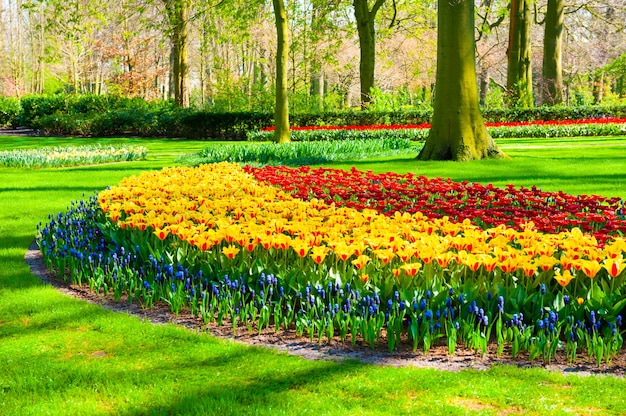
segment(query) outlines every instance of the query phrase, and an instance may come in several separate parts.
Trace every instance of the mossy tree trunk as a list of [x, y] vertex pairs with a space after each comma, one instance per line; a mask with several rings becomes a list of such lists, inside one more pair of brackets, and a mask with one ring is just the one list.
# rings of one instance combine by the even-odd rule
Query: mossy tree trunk
[[369, 7], [368, 0], [353, 0], [353, 3], [358, 34], [360, 51], [360, 83], [361, 105], [363, 108], [367, 107], [371, 100], [371, 92], [375, 84], [375, 57], [376, 59], [375, 24], [376, 14], [385, 2], [385, 0], [376, 0], [371, 9]]
[[507, 89], [512, 105], [522, 107], [531, 107], [535, 104], [533, 98], [532, 77], [531, 52], [531, 26], [532, 22], [531, 7], [532, 0], [511, 0], [509, 39], [507, 55], [508, 59], [507, 76]]
[[548, 0], [545, 21], [543, 46], [544, 44], [543, 67], [542, 71], [544, 85], [543, 94], [543, 102], [552, 105], [563, 103], [562, 51], [562, 35], [564, 20], [564, 0]]
[[276, 89], [275, 104], [275, 131], [274, 136], [276, 142], [281, 143], [290, 142], [290, 134], [287, 77], [287, 64], [289, 57], [288, 30], [288, 25], [286, 12], [283, 0], [273, 0], [273, 5], [275, 17], [275, 22], [277, 34], [276, 76], [275, 85]]
[[474, 27], [474, 0], [459, 0], [452, 2], [448, 0], [438, 0], [438, 27], [436, 80], [433, 117], [431, 130], [424, 147], [418, 156], [419, 160], [448, 160], [465, 161], [495, 157], [505, 157], [487, 132], [479, 108], [478, 91], [476, 79]]

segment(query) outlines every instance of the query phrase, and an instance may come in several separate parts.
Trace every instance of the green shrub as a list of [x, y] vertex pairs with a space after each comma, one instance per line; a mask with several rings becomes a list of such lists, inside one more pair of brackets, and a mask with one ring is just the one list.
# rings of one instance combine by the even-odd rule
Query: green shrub
[[[26, 127], [39, 128], [45, 134], [115, 135], [126, 134], [141, 136], [160, 136], [193, 138], [197, 139], [244, 140], [249, 132], [254, 132], [274, 125], [273, 114], [268, 112], [216, 112], [177, 108], [171, 101], [147, 102], [141, 99], [111, 96], [57, 94], [53, 95], [28, 95], [21, 99], [21, 111], [16, 123]], [[431, 109], [409, 109], [400, 111], [367, 111], [351, 110], [339, 112], [290, 114], [292, 126], [366, 126], [420, 124], [430, 121], [432, 113]], [[545, 106], [527, 109], [505, 108], [483, 110], [484, 117], [487, 122], [578, 119], [596, 117], [626, 117], [626, 105], [608, 107], [590, 106], [581, 107]], [[12, 122], [0, 119], [4, 124]]]
[[8, 97], [0, 97], [0, 126], [3, 127], [12, 126], [16, 126], [18, 118], [21, 112], [21, 107], [19, 99]]

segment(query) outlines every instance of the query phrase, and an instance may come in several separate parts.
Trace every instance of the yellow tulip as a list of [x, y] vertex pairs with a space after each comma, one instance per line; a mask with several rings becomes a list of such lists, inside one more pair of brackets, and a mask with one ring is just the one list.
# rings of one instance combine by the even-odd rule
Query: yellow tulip
[[374, 250], [374, 253], [378, 259], [383, 263], [381, 264], [387, 264], [395, 257], [395, 253], [392, 250], [388, 249], [377, 249], [379, 250]]
[[421, 263], [406, 263], [408, 264], [403, 264], [401, 267], [404, 271], [407, 276], [411, 277], [415, 276], [421, 267]]
[[581, 269], [587, 277], [591, 278], [591, 279], [595, 278], [597, 274], [600, 270], [602, 267], [597, 261], [593, 260], [583, 260], [579, 263], [581, 263]]
[[352, 261], [352, 264], [359, 270], [360, 270], [364, 269], [368, 262], [371, 260], [369, 256], [365, 255], [361, 254], [363, 255], [359, 255], [356, 259]]
[[314, 246], [316, 247], [312, 247], [310, 256], [313, 260], [315, 263], [320, 264], [323, 262], [326, 257], [328, 253], [328, 248], [325, 246]]
[[603, 266], [608, 272], [610, 276], [614, 278], [619, 276], [626, 266], [626, 265], [622, 256], [614, 258], [608, 258], [604, 260]]
[[232, 246], [229, 246], [222, 248], [222, 252], [227, 258], [232, 260], [235, 256], [239, 253], [240, 249], [236, 247], [231, 245]]
[[555, 273], [554, 278], [562, 287], [566, 287], [572, 279], [576, 278], [575, 277], [574, 274], [573, 276], [568, 268], [561, 273], [558, 269]]

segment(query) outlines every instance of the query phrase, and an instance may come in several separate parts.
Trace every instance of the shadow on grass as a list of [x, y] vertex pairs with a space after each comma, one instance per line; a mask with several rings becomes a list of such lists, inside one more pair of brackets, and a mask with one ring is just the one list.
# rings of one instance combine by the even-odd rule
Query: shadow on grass
[[[283, 414], [311, 413], [312, 409], [306, 407], [309, 402], [316, 407], [312, 399], [324, 401], [333, 401], [337, 409], [354, 406], [361, 407], [357, 403], [361, 398], [347, 399], [348, 403], [338, 397], [329, 397], [325, 394], [314, 395], [316, 385], [328, 384], [336, 380], [341, 380], [364, 369], [365, 365], [354, 361], [342, 362], [344, 363], [325, 362], [289, 367], [273, 372], [261, 371], [257, 368], [249, 372], [247, 376], [209, 383], [204, 386], [195, 386], [181, 394], [174, 394], [171, 405], [152, 405], [148, 403], [143, 407], [120, 413], [126, 416], [187, 414], [217, 415], [272, 414], [276, 412]], [[245, 353], [245, 361], [258, 365], [269, 353], [255, 349], [247, 349]], [[189, 371], [216, 366], [215, 362], [209, 361], [188, 364]], [[236, 356], [220, 363], [219, 367], [230, 368], [237, 366], [237, 362], [241, 357]], [[284, 395], [289, 391], [293, 395]]]
[[[62, 407], [70, 414], [80, 414], [102, 395], [102, 400], [109, 401], [109, 410], [121, 415], [225, 414], [250, 414], [250, 408], [254, 413], [271, 414], [275, 411], [298, 414], [298, 406], [307, 405], [303, 394], [315, 394], [315, 387], [356, 374], [366, 365], [358, 363], [309, 362], [296, 357], [290, 357], [261, 348], [234, 344], [174, 327], [168, 329], [134, 320], [123, 323], [121, 314], [101, 309], [94, 305], [76, 306], [75, 301], [47, 298], [31, 309], [21, 304], [20, 319], [0, 328], [0, 339], [16, 351], [2, 388], [11, 393], [8, 403], [17, 406], [21, 400], [27, 400], [32, 411], [40, 410], [64, 397], [80, 397], [90, 390], [94, 396], [86, 403], [80, 398]], [[125, 340], [121, 335], [125, 331], [133, 331], [132, 340]], [[34, 342], [33, 346], [20, 350], [19, 344]], [[50, 389], [52, 396], [36, 393]], [[118, 392], [132, 386], [127, 395]], [[19, 375], [28, 373], [26, 380]], [[113, 400], [107, 399], [109, 390]]]

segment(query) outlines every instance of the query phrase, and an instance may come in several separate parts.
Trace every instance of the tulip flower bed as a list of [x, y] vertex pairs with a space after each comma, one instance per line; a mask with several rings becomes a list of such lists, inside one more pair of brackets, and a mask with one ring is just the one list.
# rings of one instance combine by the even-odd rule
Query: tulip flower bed
[[[610, 136], [626, 134], [626, 118], [591, 118], [590, 119], [566, 120], [515, 122], [486, 123], [487, 130], [493, 138], [544, 137]], [[342, 140], [369, 139], [379, 139], [387, 137], [393, 137], [416, 141], [425, 140], [428, 136], [430, 128], [429, 123], [414, 125], [347, 126], [320, 126], [292, 127], [292, 140], [299, 141]], [[248, 141], [269, 141], [273, 139], [273, 127], [259, 131], [247, 133]]]
[[544, 192], [536, 188], [516, 188], [511, 185], [505, 188], [466, 182], [456, 182], [446, 179], [394, 173], [376, 174], [353, 169], [349, 171], [326, 168], [313, 169], [307, 166], [298, 168], [280, 167], [248, 167], [244, 169], [261, 182], [276, 186], [297, 198], [305, 200], [317, 199], [329, 204], [353, 208], [358, 210], [371, 209], [386, 215], [393, 215], [397, 212], [413, 214], [421, 212], [431, 219], [446, 217], [457, 223], [469, 220], [483, 229], [504, 225], [521, 231], [526, 223], [532, 222], [537, 230], [546, 233], [557, 233], [577, 228], [595, 237], [601, 244], [617, 236], [623, 236], [626, 231], [626, 208], [622, 199], [582, 195], [576, 196], [558, 192]]
[[[430, 213], [399, 211], [382, 214], [375, 208], [342, 206], [315, 198], [305, 200], [255, 178], [235, 164], [222, 163], [191, 168], [170, 168], [129, 178], [89, 199], [73, 204], [68, 211], [52, 217], [39, 231], [38, 243], [49, 268], [76, 284], [86, 283], [96, 292], [137, 300], [147, 307], [163, 300], [175, 314], [185, 310], [219, 324], [256, 331], [269, 327], [294, 331], [319, 342], [335, 338], [374, 347], [384, 341], [392, 352], [404, 341], [426, 352], [435, 344], [445, 344], [452, 355], [459, 342], [484, 354], [492, 346], [501, 355], [507, 345], [514, 356], [526, 351], [532, 359], [550, 360], [561, 348], [572, 361], [582, 349], [599, 363], [608, 362], [622, 349], [622, 309], [626, 303], [624, 254], [626, 242], [621, 236], [608, 237], [602, 242], [577, 228], [564, 227], [551, 233], [539, 232], [530, 221], [519, 219], [514, 227], [477, 225], [468, 220], [430, 217]], [[323, 174], [308, 177], [321, 188], [328, 186]], [[351, 200], [347, 186], [341, 200]], [[512, 188], [499, 195], [514, 195]]]
[[110, 146], [90, 145], [88, 146], [79, 146], [53, 147], [23, 150], [3, 151], [0, 152], [0, 166], [11, 167], [64, 167], [103, 163], [114, 162], [138, 160], [145, 158], [147, 153], [147, 149], [141, 146], [124, 146], [118, 147]]

